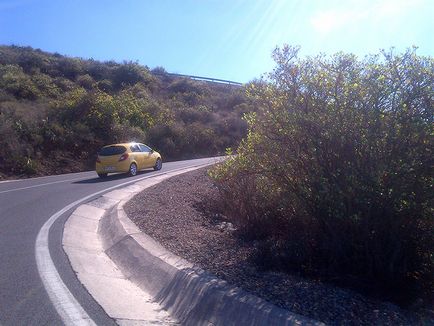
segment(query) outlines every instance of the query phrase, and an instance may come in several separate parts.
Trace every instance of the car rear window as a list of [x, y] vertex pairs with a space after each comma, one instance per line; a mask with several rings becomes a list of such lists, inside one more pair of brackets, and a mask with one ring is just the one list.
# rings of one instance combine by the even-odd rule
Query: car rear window
[[100, 150], [99, 155], [102, 156], [107, 156], [123, 154], [126, 150], [126, 147], [122, 146], [107, 146], [109, 147], [104, 147]]

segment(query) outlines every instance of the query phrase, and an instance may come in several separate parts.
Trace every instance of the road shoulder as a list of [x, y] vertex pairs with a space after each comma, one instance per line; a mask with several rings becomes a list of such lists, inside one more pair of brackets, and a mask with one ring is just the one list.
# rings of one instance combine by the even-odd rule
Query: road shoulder
[[[64, 249], [78, 278], [105, 311], [120, 324], [133, 321], [137, 324], [173, 324], [179, 322], [187, 324], [206, 324], [210, 323], [218, 325], [239, 324], [277, 324], [281, 325], [304, 324], [319, 324], [311, 320], [284, 310], [246, 292], [231, 286], [169, 252], [137, 228], [127, 217], [122, 206], [137, 193], [165, 179], [181, 173], [191, 171], [196, 168], [189, 168], [181, 171], [173, 172], [140, 181], [130, 186], [106, 194], [92, 202], [77, 208], [66, 223], [63, 243]], [[99, 223], [96, 229], [96, 219]]]

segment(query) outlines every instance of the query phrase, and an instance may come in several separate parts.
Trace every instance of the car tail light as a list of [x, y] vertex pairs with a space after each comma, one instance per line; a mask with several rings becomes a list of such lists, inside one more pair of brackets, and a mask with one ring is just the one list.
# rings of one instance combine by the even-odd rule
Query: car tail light
[[96, 159], [97, 164], [98, 163], [102, 163], [101, 162], [99, 158], [98, 156]]
[[129, 153], [124, 153], [126, 154], [122, 154], [119, 159], [119, 161], [123, 161], [127, 159], [129, 155], [127, 154]]

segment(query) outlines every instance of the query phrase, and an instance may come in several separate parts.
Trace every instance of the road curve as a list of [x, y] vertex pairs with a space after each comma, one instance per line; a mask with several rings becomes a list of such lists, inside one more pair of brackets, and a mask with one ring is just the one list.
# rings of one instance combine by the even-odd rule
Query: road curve
[[[129, 178], [122, 175], [114, 175], [102, 180], [97, 177], [94, 171], [6, 182], [0, 182], [0, 317], [0, 325], [61, 325], [62, 321], [52, 303], [48, 295], [38, 272], [35, 254], [35, 244], [38, 233], [42, 227], [50, 217], [72, 203], [90, 195], [135, 179], [139, 179], [145, 176], [150, 176], [157, 172], [150, 170], [139, 173], [136, 177]], [[110, 319], [83, 287], [76, 277], [61, 246], [63, 226], [73, 207], [58, 218], [51, 227], [48, 235], [49, 251], [55, 267], [61, 279], [73, 296], [94, 322], [99, 325], [114, 325], [114, 321]], [[165, 163], [162, 170], [167, 172], [173, 170], [217, 161], [215, 158], [193, 160]]]

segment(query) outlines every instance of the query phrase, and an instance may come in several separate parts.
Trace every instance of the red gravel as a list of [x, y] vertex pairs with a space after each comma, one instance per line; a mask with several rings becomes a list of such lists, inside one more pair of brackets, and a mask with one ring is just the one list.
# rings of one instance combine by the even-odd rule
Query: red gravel
[[154, 238], [169, 250], [232, 284], [240, 287], [277, 305], [291, 311], [329, 324], [342, 325], [367, 325], [378, 324], [385, 325], [434, 324], [433, 316], [422, 319], [414, 313], [401, 309], [395, 305], [368, 298], [356, 292], [323, 283], [319, 281], [279, 272], [258, 270], [253, 261], [255, 249], [252, 244], [239, 239], [234, 232], [227, 228], [221, 229], [223, 217], [202, 209], [218, 195], [218, 191], [207, 175], [205, 168], [196, 171], [171, 178], [144, 191], [136, 196], [125, 207], [125, 211], [141, 230]]

